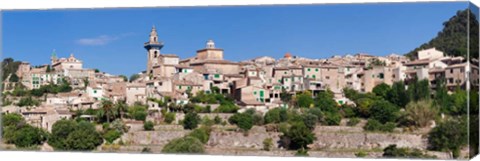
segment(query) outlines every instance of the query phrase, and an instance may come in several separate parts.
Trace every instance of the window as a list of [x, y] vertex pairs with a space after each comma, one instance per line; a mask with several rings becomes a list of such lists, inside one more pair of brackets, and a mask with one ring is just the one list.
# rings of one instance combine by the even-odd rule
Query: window
[[95, 95], [97, 92], [97, 90], [96, 90], [93, 91]]
[[158, 51], [154, 51], [154, 58], [157, 58], [158, 56]]
[[255, 95], [258, 93], [255, 91], [252, 93]]
[[326, 76], [326, 79], [330, 79], [330, 77], [328, 76]]
[[214, 76], [215, 78], [219, 78], [221, 76], [219, 74], [215, 74]]
[[317, 68], [314, 70], [317, 72], [320, 70]]
[[307, 71], [310, 71], [312, 69], [308, 68]]
[[453, 73], [453, 69], [450, 69], [450, 73]]
[[315, 80], [316, 76], [317, 75], [312, 75], [312, 79], [313, 77]]
[[463, 73], [464, 71], [464, 69], [460, 69], [460, 72]]
[[284, 73], [285, 74], [287, 74], [286, 70]]
[[377, 76], [381, 79], [384, 79], [384, 75], [385, 74], [381, 73]]
[[179, 85], [179, 89], [182, 89], [182, 87], [183, 86]]

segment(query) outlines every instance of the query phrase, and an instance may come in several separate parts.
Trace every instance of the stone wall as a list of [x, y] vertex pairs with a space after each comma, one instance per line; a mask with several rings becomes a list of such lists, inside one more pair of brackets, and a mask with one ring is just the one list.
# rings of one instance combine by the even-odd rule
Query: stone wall
[[162, 146], [166, 144], [171, 140], [182, 137], [189, 133], [191, 131], [187, 130], [160, 130], [156, 131], [138, 131], [125, 133], [121, 138], [122, 142], [127, 145], [160, 145]]
[[254, 126], [248, 133], [233, 131], [217, 130], [213, 130], [210, 135], [210, 138], [206, 146], [222, 149], [263, 149], [263, 141], [267, 138], [273, 138], [273, 147], [278, 147], [277, 141], [280, 140], [279, 135], [281, 133], [267, 133], [264, 127]]

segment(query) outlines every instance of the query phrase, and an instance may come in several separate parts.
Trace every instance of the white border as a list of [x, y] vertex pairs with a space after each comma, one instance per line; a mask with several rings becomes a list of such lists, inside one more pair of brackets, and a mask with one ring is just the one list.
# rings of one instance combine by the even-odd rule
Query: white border
[[398, 2], [438, 2], [461, 1], [466, 1], [464, 0], [1, 0], [0, 5], [0, 9], [4, 9], [8, 10], [15, 9], [52, 9], [75, 8], [124, 8], [147, 7], [162, 7], [168, 6], [172, 7], [177, 6], [222, 6], [251, 5], [266, 5], [303, 4], [329, 4], [352, 3]]
[[[166, 7], [189, 6], [226, 6], [249, 5], [274, 5], [297, 4], [332, 4], [355, 3], [401, 2], [436, 2], [459, 1], [463, 0], [376, 0], [260, 0], [171, 0], [0, 0], [0, 10], [32, 10], [86, 8], [126, 8], [149, 7]], [[385, 160], [407, 160], [405, 159], [374, 159], [344, 158], [340, 159], [336, 158], [320, 158], [280, 157], [266, 157], [244, 156], [226, 156], [204, 155], [176, 155], [154, 154], [97, 153], [60, 152], [32, 152], [10, 151], [0, 151], [0, 160], [14, 161], [29, 160], [34, 161], [38, 160], [59, 161], [71, 160], [75, 161], [79, 160], [84, 161], [110, 160], [121, 161], [145, 161], [154, 160], [158, 161], [162, 160], [169, 161], [179, 160], [202, 161], [246, 161], [244, 160], [253, 161], [275, 160], [282, 161], [302, 161], [315, 160], [338, 161], [365, 160], [376, 160], [380, 161]], [[480, 4], [480, 0], [470, 0], [476, 4]], [[477, 156], [474, 160], [480, 160]]]

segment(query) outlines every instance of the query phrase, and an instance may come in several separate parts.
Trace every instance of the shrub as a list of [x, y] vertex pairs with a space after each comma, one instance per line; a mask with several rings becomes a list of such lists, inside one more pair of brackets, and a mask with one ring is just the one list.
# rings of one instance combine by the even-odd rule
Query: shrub
[[165, 117], [164, 116], [164, 121], [169, 124], [170, 124], [174, 121], [175, 121], [176, 118], [175, 113], [171, 112], [169, 112], [164, 115]]
[[201, 120], [197, 113], [192, 112], [185, 114], [185, 118], [182, 123], [185, 130], [186, 129], [193, 129], [197, 128], [198, 125]]
[[432, 107], [432, 102], [429, 100], [421, 100], [423, 101], [413, 102], [407, 104], [406, 109], [406, 116], [409, 121], [414, 123], [416, 127], [423, 127], [427, 126], [430, 121], [435, 119], [438, 113], [436, 107]]
[[388, 132], [392, 132], [396, 126], [396, 124], [391, 122], [389, 122], [385, 124], [383, 124], [378, 121], [373, 119], [369, 119], [367, 123], [364, 127], [365, 130], [368, 131], [377, 131]]
[[303, 92], [301, 93], [296, 95], [296, 98], [295, 96], [297, 103], [298, 107], [300, 107], [309, 108], [314, 102], [313, 97], [312, 99], [312, 94], [309, 92]]
[[22, 148], [35, 146], [40, 145], [47, 139], [47, 133], [41, 129], [39, 128], [34, 127], [30, 125], [26, 125], [18, 129], [13, 132], [13, 136], [10, 141], [18, 147]]
[[1, 124], [2, 122], [2, 127], [13, 126], [17, 126], [21, 124], [24, 124], [25, 122], [24, 118], [19, 114], [15, 113], [10, 113], [12, 114], [4, 114], [2, 117]]
[[264, 138], [263, 145], [263, 150], [270, 151], [272, 149], [273, 143], [273, 139], [271, 138], [266, 138], [265, 140]]
[[204, 144], [206, 144], [208, 142], [210, 134], [211, 129], [207, 127], [202, 127], [197, 129], [196, 129], [191, 132], [188, 136], [196, 138]]
[[264, 120], [262, 115], [257, 113], [253, 114], [253, 121], [254, 125], [256, 125], [260, 126], [264, 124]]
[[429, 149], [439, 151], [450, 151], [454, 152], [459, 150], [463, 146], [468, 145], [468, 131], [467, 127], [468, 125], [466, 117], [462, 117], [458, 119], [450, 119], [445, 122], [441, 123], [437, 126], [431, 130], [428, 136]]
[[318, 119], [317, 116], [316, 116], [312, 114], [306, 113], [308, 114], [303, 114], [303, 121], [306, 126], [310, 129], [314, 129], [316, 125]]
[[397, 113], [398, 110], [397, 107], [389, 102], [384, 100], [377, 100], [372, 106], [370, 110], [370, 117], [381, 122], [381, 123], [392, 122], [393, 122], [398, 118]]
[[350, 121], [347, 122], [347, 126], [356, 126], [360, 121], [360, 119], [356, 118], [352, 118], [348, 120]]
[[241, 129], [245, 131], [246, 131], [250, 130], [253, 126], [253, 116], [247, 113], [236, 113], [236, 114], [230, 117], [228, 121], [229, 121], [230, 124], [235, 124]]
[[306, 112], [314, 115], [317, 117], [317, 122], [319, 122], [323, 120], [324, 119], [324, 115], [322, 111], [318, 108], [312, 108], [310, 109]]
[[216, 117], [215, 115], [214, 122], [216, 124], [221, 124], [223, 120], [222, 121], [222, 117], [221, 119], [218, 115]]
[[94, 125], [88, 122], [82, 121], [78, 123], [72, 120], [61, 120], [54, 123], [52, 127], [52, 131], [51, 136], [48, 140], [48, 144], [52, 146], [54, 149], [61, 150], [75, 150], [86, 151], [92, 150], [103, 143], [103, 140], [101, 136], [95, 129]]
[[368, 153], [363, 151], [360, 151], [354, 154], [356, 155], [354, 156], [359, 157], [365, 157], [369, 154]]
[[37, 106], [41, 103], [40, 102], [34, 99], [30, 96], [29, 97], [25, 97], [21, 98], [17, 104], [17, 105], [21, 107], [26, 106]]
[[282, 136], [282, 140], [283, 140], [287, 142], [283, 142], [284, 146], [288, 147], [288, 149], [306, 149], [308, 144], [311, 144], [316, 139], [314, 135], [311, 130], [307, 128], [308, 127], [303, 124], [303, 122], [297, 122], [292, 124], [289, 130]]
[[239, 108], [236, 105], [232, 104], [221, 104], [219, 107], [214, 110], [214, 112], [221, 113], [235, 113], [237, 112]]
[[295, 152], [295, 156], [309, 156], [308, 151], [307, 150], [302, 148], [303, 149], [298, 149], [296, 153]]
[[151, 153], [151, 149], [147, 147], [144, 147], [141, 152], [142, 153]]
[[342, 107], [342, 113], [344, 117], [348, 118], [352, 118], [356, 116], [356, 114], [354, 108], [352, 106], [344, 105]]
[[162, 150], [163, 153], [185, 153], [189, 154], [200, 153], [204, 153], [204, 148], [202, 142], [198, 139], [197, 138], [188, 136], [189, 137], [184, 137], [172, 140], [167, 144], [166, 144]]
[[144, 106], [136, 105], [132, 107], [128, 109], [128, 111], [131, 117], [136, 120], [145, 121], [147, 114], [147, 108]]
[[264, 117], [264, 122], [265, 124], [272, 123], [277, 123], [284, 122], [288, 120], [288, 113], [286, 109], [282, 108], [274, 108], [276, 109], [272, 109], [267, 112]]
[[202, 123], [203, 125], [208, 126], [212, 126], [214, 123], [215, 122], [208, 117], [206, 115], [204, 118], [203, 116]]
[[401, 148], [397, 148], [397, 145], [393, 144], [395, 145], [390, 145], [384, 149], [383, 157], [394, 158], [436, 158], [435, 156], [431, 156], [423, 153], [420, 149]]
[[113, 143], [113, 141], [114, 141], [120, 137], [122, 133], [116, 130], [108, 130], [104, 135], [103, 133], [103, 138], [109, 143]]
[[325, 115], [325, 120], [326, 121], [322, 122], [328, 125], [340, 125], [341, 119], [341, 115], [337, 113], [327, 112]]
[[143, 124], [144, 130], [149, 131], [153, 131], [154, 129], [154, 123], [151, 121], [148, 121], [144, 122], [144, 126]]

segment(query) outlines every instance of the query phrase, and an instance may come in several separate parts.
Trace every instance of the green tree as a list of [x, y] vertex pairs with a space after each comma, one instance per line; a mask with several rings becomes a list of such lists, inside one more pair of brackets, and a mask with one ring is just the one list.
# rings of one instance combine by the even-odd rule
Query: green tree
[[193, 129], [197, 128], [198, 125], [201, 120], [197, 113], [191, 112], [186, 114], [184, 119], [183, 121], [183, 125], [184, 129]]
[[171, 124], [174, 120], [175, 122], [176, 117], [175, 119], [175, 113], [171, 112], [169, 112], [165, 114], [164, 121], [169, 124]]
[[290, 105], [292, 101], [292, 94], [291, 94], [287, 91], [285, 90], [287, 89], [282, 88], [282, 92], [280, 94], [280, 98], [283, 103], [286, 104]]
[[17, 105], [21, 107], [26, 106], [37, 106], [41, 103], [40, 102], [34, 99], [30, 96], [26, 97], [21, 98], [17, 104]]
[[102, 100], [100, 107], [101, 106], [100, 110], [98, 110], [98, 116], [101, 118], [105, 118], [108, 123], [110, 123], [110, 120], [115, 118], [118, 114], [117, 112], [118, 112], [113, 103], [114, 102], [112, 102], [108, 100]]
[[436, 157], [425, 154], [419, 149], [401, 148], [397, 148], [397, 145], [395, 144], [391, 145], [390, 145], [384, 149], [383, 157], [392, 158], [436, 158]]
[[19, 77], [14, 73], [10, 76], [9, 81], [12, 82], [19, 82]]
[[309, 108], [314, 102], [314, 101], [310, 92], [306, 91], [307, 92], [304, 92], [297, 94], [295, 98], [296, 98], [296, 100], [298, 107], [300, 107]]
[[167, 144], [166, 144], [162, 150], [163, 153], [184, 153], [191, 154], [200, 153], [204, 153], [204, 147], [201, 141], [198, 139], [197, 138], [188, 136], [189, 137], [184, 137], [172, 140]]
[[39, 128], [34, 127], [30, 125], [24, 125], [24, 126], [16, 130], [15, 131], [12, 139], [11, 140], [16, 146], [22, 148], [35, 146], [40, 145], [46, 140], [47, 136], [47, 132], [46, 132]]
[[318, 119], [316, 115], [308, 113], [304, 114], [303, 115], [303, 121], [304, 123], [307, 127], [308, 128], [312, 130], [315, 128], [316, 124]]
[[[296, 122], [292, 124], [290, 129], [282, 136], [283, 144], [287, 144], [287, 142], [288, 142], [288, 145], [283, 145], [285, 146], [289, 149], [295, 150], [300, 149], [307, 149], [307, 145], [311, 144], [316, 138], [310, 129], [302, 122]], [[284, 141], [287, 140], [289, 140], [288, 141]]]
[[132, 74], [129, 79], [130, 82], [132, 82], [141, 77], [140, 76], [139, 74]]
[[381, 123], [392, 122], [396, 121], [397, 117], [398, 119], [398, 113], [397, 115], [398, 109], [396, 106], [387, 101], [381, 100], [377, 100], [372, 106], [370, 110], [370, 114], [371, 118], [375, 119], [381, 122]]
[[409, 96], [411, 101], [417, 101], [426, 99], [430, 99], [430, 90], [429, 81], [426, 79], [422, 79], [424, 80], [417, 80], [408, 85], [408, 89], [407, 92]]
[[451, 105], [454, 105], [449, 108], [449, 113], [452, 115], [460, 115], [467, 114], [468, 109], [468, 105], [467, 92], [464, 90], [458, 88], [458, 89], [454, 90], [456, 91], [451, 95], [452, 101]]
[[337, 102], [333, 99], [333, 94], [332, 92], [328, 90], [329, 91], [321, 92], [319, 93], [315, 99], [315, 106], [320, 108], [323, 112], [338, 112], [339, 110]]
[[388, 94], [387, 92], [387, 100], [396, 105], [399, 107], [404, 107], [408, 104], [409, 100], [409, 98], [407, 92], [405, 88], [405, 84], [403, 81], [399, 81], [393, 83], [391, 90]]
[[436, 89], [435, 93], [434, 100], [433, 104], [439, 107], [440, 108], [440, 112], [447, 113], [448, 113], [450, 109], [453, 105], [452, 104], [453, 100], [452, 99], [448, 93], [448, 88], [447, 90], [445, 79], [443, 78], [439, 79], [436, 79]]
[[123, 81], [126, 82], [128, 81], [128, 77], [124, 75], [119, 75], [119, 77], [123, 78]]
[[392, 90], [390, 86], [388, 84], [382, 83], [378, 85], [373, 88], [372, 92], [376, 95], [382, 97], [380, 98], [388, 99], [388, 95], [391, 91]]
[[245, 131], [246, 131], [250, 130], [253, 126], [253, 115], [248, 113], [237, 113], [230, 117], [228, 121], [232, 124], [236, 124], [239, 128]]
[[78, 123], [72, 120], [61, 120], [54, 123], [52, 127], [52, 133], [48, 140], [48, 144], [52, 146], [54, 149], [61, 150], [70, 150], [89, 151], [94, 149], [98, 146], [104, 142], [101, 136], [96, 130], [93, 124], [85, 121], [82, 121]]
[[148, 114], [147, 109], [147, 107], [143, 105], [134, 105], [134, 106], [129, 108], [128, 112], [131, 118], [135, 119], [136, 120], [145, 121], [146, 118]]
[[198, 128], [196, 129], [191, 132], [188, 136], [196, 138], [204, 144], [206, 144], [208, 142], [210, 135], [211, 130], [210, 127], [206, 127], [204, 126], [200, 128]]
[[[428, 42], [423, 44], [406, 54], [406, 56], [412, 59], [417, 57], [416, 53], [420, 50], [434, 47], [438, 50], [442, 51], [449, 56], [461, 56], [465, 58], [469, 56], [468, 60], [472, 60], [473, 58], [478, 59], [478, 47], [472, 47], [469, 55], [468, 52], [468, 44], [475, 46], [478, 46], [478, 37], [478, 30], [479, 26], [478, 21], [470, 9], [466, 9], [462, 11], [457, 11], [456, 15], [450, 18], [443, 23], [443, 27], [442, 31], [438, 32], [437, 36], [432, 39]], [[468, 35], [471, 35], [470, 39], [468, 39]], [[470, 43], [469, 40], [475, 41]]]
[[15, 113], [11, 113], [9, 114], [5, 114], [0, 118], [2, 118], [1, 123], [2, 123], [2, 127], [13, 126], [18, 126], [22, 124], [25, 124], [25, 119], [19, 114]]
[[428, 136], [429, 149], [439, 151], [451, 151], [457, 154], [462, 147], [467, 145], [468, 141], [468, 131], [467, 127], [468, 125], [466, 117], [462, 117], [457, 119], [450, 119], [440, 124], [431, 130]]
[[122, 133], [117, 130], [111, 129], [113, 130], [109, 130], [107, 131], [103, 134], [103, 138], [109, 143], [112, 143], [122, 135]]

